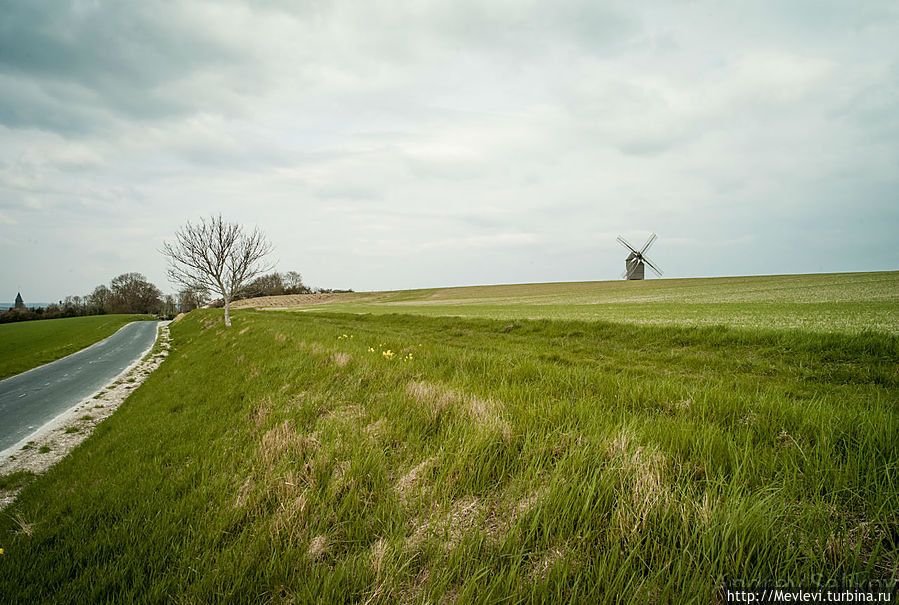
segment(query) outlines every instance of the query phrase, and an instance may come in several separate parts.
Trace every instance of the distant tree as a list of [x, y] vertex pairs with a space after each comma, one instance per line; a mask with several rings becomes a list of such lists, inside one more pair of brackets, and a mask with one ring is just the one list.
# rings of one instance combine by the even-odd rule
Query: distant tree
[[263, 263], [265, 258], [272, 250], [272, 246], [258, 228], [246, 233], [241, 225], [224, 221], [219, 214], [196, 224], [187, 223], [177, 231], [173, 243], [165, 242], [160, 252], [169, 260], [168, 276], [171, 281], [187, 288], [205, 289], [220, 295], [224, 301], [225, 325], [230, 326], [230, 303], [246, 284], [270, 268]]
[[283, 275], [284, 289], [284, 294], [306, 294], [311, 292], [311, 289], [303, 283], [301, 274], [295, 271], [288, 271]]
[[62, 317], [62, 310], [60, 306], [55, 304], [50, 304], [48, 306], [43, 314], [43, 318], [48, 319], [52, 319]]
[[171, 294], [166, 294], [163, 299], [162, 303], [162, 308], [161, 310], [163, 315], [170, 317], [174, 316], [176, 314], [177, 308], [175, 297]]
[[5, 323], [9, 323], [23, 321], [27, 321], [40, 318], [35, 311], [29, 308], [20, 308], [12, 307], [0, 313], [0, 324]]
[[310, 293], [312, 290], [303, 284], [301, 274], [294, 271], [290, 271], [283, 274], [276, 272], [261, 276], [252, 281], [240, 292], [239, 297], [244, 298], [271, 296], [286, 294], [299, 294]]
[[110, 312], [112, 298], [112, 294], [110, 290], [107, 286], [101, 284], [95, 288], [91, 294], [86, 296], [87, 300], [87, 304], [91, 309], [92, 314], [102, 314]]
[[178, 307], [180, 312], [187, 313], [204, 305], [209, 301], [208, 293], [204, 290], [193, 288], [184, 288], [178, 292]]
[[110, 282], [111, 300], [111, 307], [115, 313], [158, 313], [162, 306], [162, 293], [156, 286], [151, 283], [140, 273], [128, 273], [117, 276]]
[[329, 288], [315, 287], [310, 290], [311, 293], [320, 294], [345, 293], [351, 293], [355, 291], [352, 289], [337, 289]]
[[245, 298], [280, 295], [285, 293], [285, 288], [282, 276], [279, 273], [275, 272], [257, 278], [248, 284], [242, 291], [242, 297]]

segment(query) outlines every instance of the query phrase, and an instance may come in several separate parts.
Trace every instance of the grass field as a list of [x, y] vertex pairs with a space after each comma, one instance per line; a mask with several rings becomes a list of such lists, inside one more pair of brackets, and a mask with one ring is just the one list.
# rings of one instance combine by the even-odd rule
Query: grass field
[[860, 273], [692, 279], [534, 284], [471, 287], [313, 296], [272, 297], [238, 302], [235, 306], [316, 308], [355, 313], [411, 313], [433, 316], [478, 317], [500, 319], [554, 319], [625, 322], [646, 325], [723, 325], [752, 328], [795, 328], [812, 331], [858, 333], [868, 330], [899, 334], [899, 272]]
[[119, 314], [42, 320], [0, 324], [0, 379], [7, 378], [30, 369], [69, 355], [110, 336], [127, 323], [138, 320], [151, 319], [146, 315], [129, 315]]
[[598, 321], [501, 319], [237, 310], [231, 330], [223, 327], [221, 310], [195, 311], [171, 326], [175, 345], [169, 358], [96, 433], [49, 473], [29, 484], [0, 520], [0, 593], [13, 602], [127, 601], [234, 602], [711, 602], [726, 583], [761, 581], [811, 585], [895, 580], [899, 574], [899, 492], [895, 483], [899, 451], [899, 341], [893, 329], [863, 332], [617, 324]]

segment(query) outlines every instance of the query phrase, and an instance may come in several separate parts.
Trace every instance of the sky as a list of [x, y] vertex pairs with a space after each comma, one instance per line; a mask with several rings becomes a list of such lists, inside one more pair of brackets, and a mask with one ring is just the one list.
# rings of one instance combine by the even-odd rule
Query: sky
[[264, 231], [276, 249], [271, 260], [279, 271], [299, 271], [308, 285], [361, 291], [478, 284], [620, 279], [627, 251], [614, 240], [620, 233], [638, 247], [652, 231], [659, 237], [647, 254], [667, 278], [899, 269], [899, 11], [896, 1], [790, 0], [647, 2], [484, 0], [325, 2], [264, 1], [140, 2], [0, 0], [0, 300], [50, 301], [88, 292], [124, 272], [139, 271], [166, 292], [175, 292], [159, 249], [184, 223], [214, 214]]

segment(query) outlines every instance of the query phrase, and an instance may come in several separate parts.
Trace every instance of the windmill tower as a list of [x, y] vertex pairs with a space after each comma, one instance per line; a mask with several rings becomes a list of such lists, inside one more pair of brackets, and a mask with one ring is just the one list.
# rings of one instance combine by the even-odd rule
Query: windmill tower
[[645, 255], [645, 253], [658, 237], [653, 232], [639, 251], [628, 243], [623, 237], [618, 236], [616, 240], [629, 250], [629, 254], [626, 259], [626, 270], [621, 276], [628, 280], [644, 280], [644, 265], [648, 265], [660, 278], [662, 273]]

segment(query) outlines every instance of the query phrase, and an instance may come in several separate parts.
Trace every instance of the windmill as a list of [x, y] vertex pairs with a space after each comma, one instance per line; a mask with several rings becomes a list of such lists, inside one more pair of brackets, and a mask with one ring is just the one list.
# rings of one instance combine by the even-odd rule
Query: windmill
[[631, 252], [626, 259], [626, 270], [621, 276], [629, 280], [644, 280], [644, 265], [648, 265], [660, 278], [663, 273], [645, 255], [645, 253], [657, 238], [656, 234], [652, 233], [640, 251], [633, 247], [621, 236], [617, 236], [617, 241], [627, 248]]

